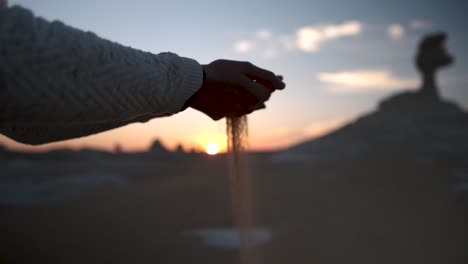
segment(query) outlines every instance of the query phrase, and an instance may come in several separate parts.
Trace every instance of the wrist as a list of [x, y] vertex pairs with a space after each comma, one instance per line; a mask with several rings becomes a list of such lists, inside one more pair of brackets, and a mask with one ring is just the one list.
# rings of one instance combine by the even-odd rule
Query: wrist
[[177, 61], [181, 67], [177, 70], [181, 73], [177, 73], [180, 78], [180, 82], [177, 86], [173, 85], [170, 90], [167, 91], [170, 96], [171, 101], [167, 101], [167, 107], [166, 112], [170, 114], [174, 114], [184, 110], [184, 106], [188, 99], [196, 93], [200, 88], [202, 84], [202, 72], [203, 68], [198, 62], [190, 58], [180, 57], [180, 60]]
[[193, 94], [185, 103], [181, 111], [183, 111], [185, 110], [192, 105], [193, 102], [198, 95], [200, 90], [202, 89], [206, 81], [206, 74], [204, 69], [204, 65], [202, 65], [202, 72], [203, 76], [202, 83], [198, 91]]

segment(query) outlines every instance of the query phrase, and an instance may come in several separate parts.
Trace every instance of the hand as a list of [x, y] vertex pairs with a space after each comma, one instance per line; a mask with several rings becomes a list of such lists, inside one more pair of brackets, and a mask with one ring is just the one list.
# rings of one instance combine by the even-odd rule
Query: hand
[[251, 113], [256, 110], [265, 108], [264, 104], [270, 97], [271, 93], [278, 89], [284, 89], [285, 85], [282, 81], [282, 77], [276, 75], [269, 71], [259, 68], [248, 62], [243, 62], [224, 60], [216, 60], [207, 65], [202, 65], [205, 75], [205, 79], [203, 85], [197, 93], [190, 99], [189, 106], [202, 112], [208, 115], [214, 120], [218, 120], [224, 117], [231, 116], [240, 116]]

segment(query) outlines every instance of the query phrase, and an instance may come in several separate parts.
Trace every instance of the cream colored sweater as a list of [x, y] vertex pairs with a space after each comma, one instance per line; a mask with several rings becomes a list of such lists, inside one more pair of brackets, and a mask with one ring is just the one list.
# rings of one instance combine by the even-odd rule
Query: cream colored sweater
[[157, 55], [123, 46], [101, 38], [90, 32], [84, 32], [55, 21], [51, 23], [43, 19], [35, 17], [31, 12], [23, 8], [15, 6], [8, 8], [0, 8], [0, 133], [20, 142], [31, 144], [39, 144], [85, 136], [122, 126], [134, 122], [144, 122], [156, 117], [167, 116], [181, 111], [185, 102], [201, 87], [203, 80], [202, 68], [196, 61], [169, 53], [161, 53]]

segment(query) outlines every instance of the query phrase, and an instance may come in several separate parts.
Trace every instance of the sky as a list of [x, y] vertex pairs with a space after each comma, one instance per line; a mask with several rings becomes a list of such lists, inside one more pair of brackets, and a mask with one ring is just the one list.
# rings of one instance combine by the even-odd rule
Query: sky
[[[406, 90], [419, 88], [419, 75], [412, 62], [421, 36], [432, 32], [445, 31], [449, 36], [445, 47], [455, 58], [455, 64], [439, 72], [439, 85], [442, 96], [468, 109], [468, 54], [465, 48], [468, 42], [466, 9], [468, 4], [463, 1], [410, 1], [406, 0], [386, 1], [319, 1], [235, 0], [161, 1], [153, 0], [114, 1], [78, 0], [9, 0], [11, 6], [17, 4], [30, 9], [38, 16], [51, 20], [59, 20], [71, 26], [98, 34], [102, 37], [138, 49], [155, 53], [168, 51], [197, 60], [202, 65], [220, 58], [247, 61], [282, 75], [287, 86], [285, 90], [275, 92], [267, 103], [267, 108], [249, 115], [249, 146], [255, 150], [270, 150], [287, 147], [321, 135], [375, 109], [379, 101], [392, 94]], [[173, 116], [155, 119], [143, 124], [134, 124], [92, 136], [34, 147], [20, 144], [0, 135], [0, 144], [12, 149], [34, 151], [66, 147], [78, 148], [89, 147], [111, 150], [118, 144], [125, 151], [141, 151], [147, 149], [154, 139], [159, 139], [171, 150], [181, 143], [186, 150], [193, 149], [203, 150], [208, 144], [217, 144], [222, 150], [226, 147], [225, 120], [215, 121], [195, 110], [189, 109]]]

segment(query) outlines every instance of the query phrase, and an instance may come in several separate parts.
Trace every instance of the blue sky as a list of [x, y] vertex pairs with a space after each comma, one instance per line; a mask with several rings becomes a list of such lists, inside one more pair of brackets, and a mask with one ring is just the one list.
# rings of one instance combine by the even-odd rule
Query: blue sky
[[[419, 76], [412, 62], [420, 37], [429, 32], [444, 30], [449, 34], [447, 50], [456, 57], [456, 63], [439, 74], [441, 92], [445, 98], [453, 99], [468, 109], [468, 58], [466, 49], [468, 38], [465, 27], [468, 23], [466, 16], [467, 4], [462, 1], [284, 1], [216, 1], [212, 0], [186, 1], [171, 0], [165, 1], [118, 1], [10, 0], [10, 4], [19, 4], [32, 10], [38, 15], [50, 20], [57, 19], [80, 29], [92, 31], [105, 38], [136, 48], [155, 53], [170, 51], [180, 55], [193, 58], [203, 64], [219, 58], [246, 60], [285, 76], [287, 89], [274, 94], [266, 109], [252, 114], [249, 123], [252, 148], [263, 149], [282, 147], [315, 136], [374, 109], [380, 99], [405, 88], [417, 88]], [[200, 148], [211, 142], [222, 145], [224, 141], [224, 121], [214, 122], [192, 109], [172, 117], [157, 119], [145, 124], [132, 125], [99, 135], [45, 146], [47, 148], [64, 146], [91, 146], [110, 149], [118, 142], [127, 150], [145, 149], [155, 137], [161, 138], [170, 148], [181, 142], [186, 147]], [[0, 136], [0, 142], [18, 148], [25, 148]], [[188, 129], [188, 121], [198, 124]]]

